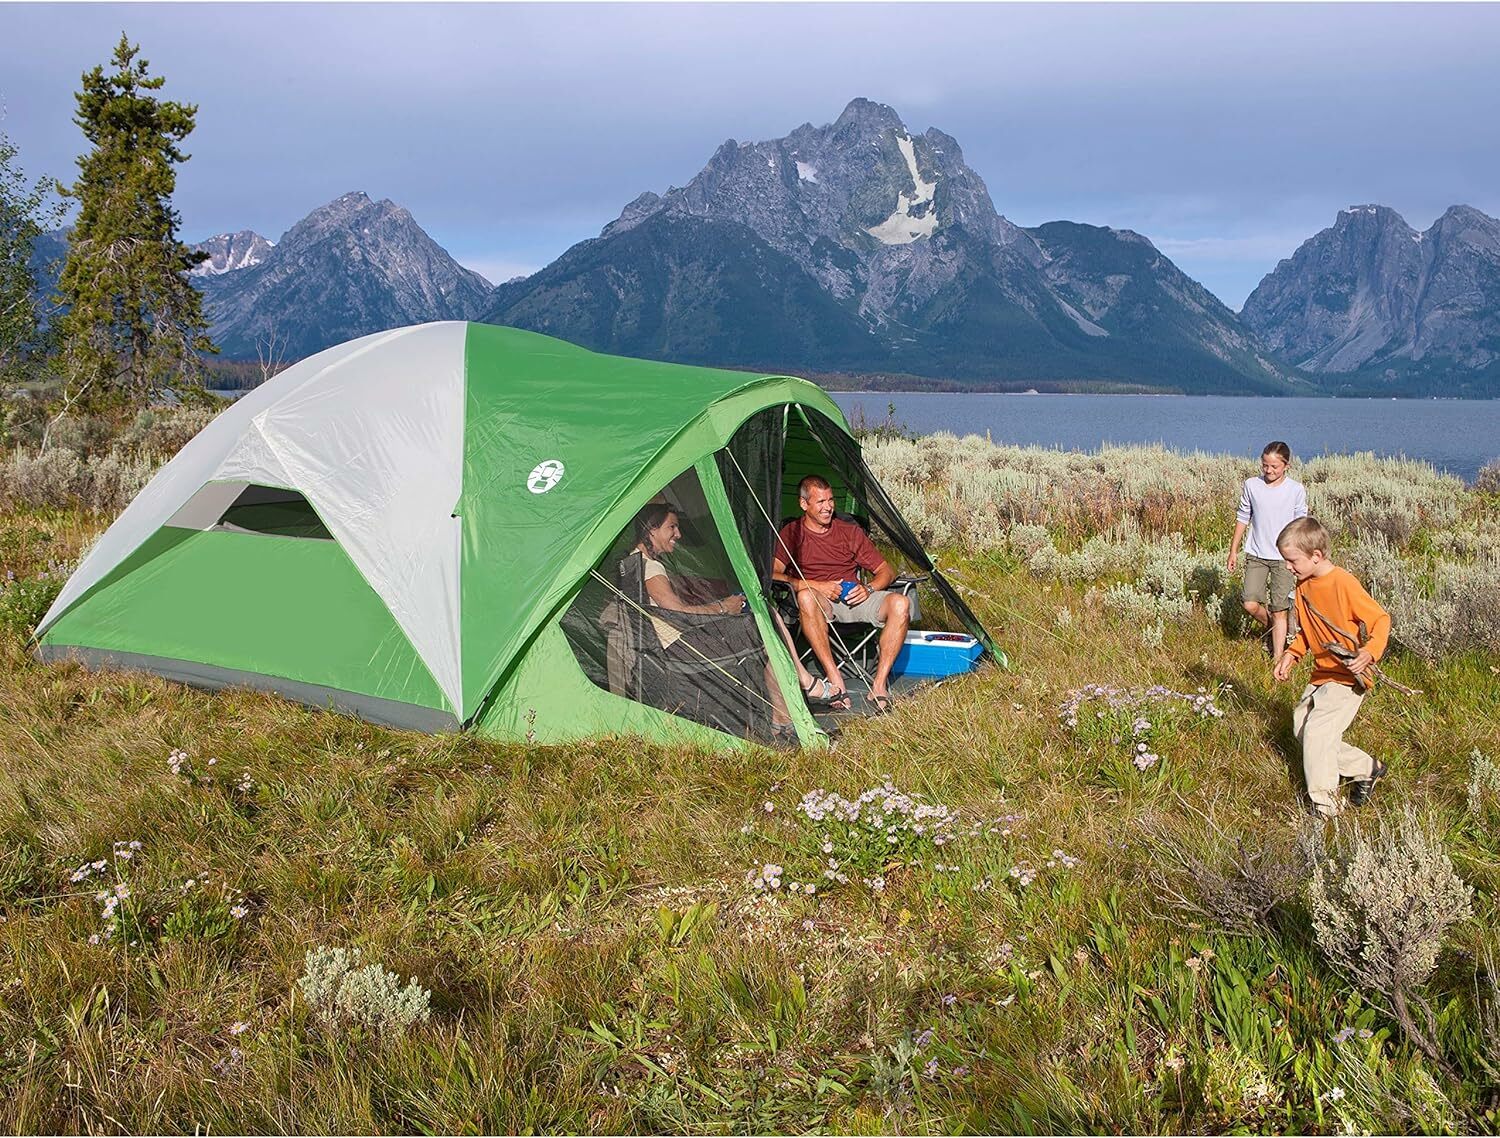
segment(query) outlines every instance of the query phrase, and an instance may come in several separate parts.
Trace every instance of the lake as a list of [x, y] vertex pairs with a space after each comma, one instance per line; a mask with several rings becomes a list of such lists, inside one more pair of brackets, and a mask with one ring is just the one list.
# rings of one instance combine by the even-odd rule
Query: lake
[[944, 430], [959, 435], [988, 433], [995, 442], [1086, 451], [1096, 450], [1103, 444], [1160, 444], [1176, 450], [1224, 453], [1254, 459], [1268, 440], [1286, 440], [1298, 460], [1333, 453], [1373, 452], [1379, 456], [1418, 459], [1472, 482], [1481, 467], [1500, 457], [1500, 400], [1391, 400], [1312, 398], [896, 392], [832, 392], [831, 396], [852, 420], [861, 413], [870, 424], [885, 421], [890, 403], [897, 423], [920, 435]]

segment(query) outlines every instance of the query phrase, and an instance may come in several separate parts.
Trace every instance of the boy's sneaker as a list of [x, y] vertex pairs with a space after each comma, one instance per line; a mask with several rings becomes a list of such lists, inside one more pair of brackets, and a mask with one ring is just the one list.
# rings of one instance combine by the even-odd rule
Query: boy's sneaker
[[1349, 789], [1348, 796], [1350, 803], [1356, 806], [1362, 806], [1367, 803], [1372, 795], [1376, 783], [1387, 774], [1387, 766], [1376, 758], [1371, 775], [1368, 779], [1353, 782]]

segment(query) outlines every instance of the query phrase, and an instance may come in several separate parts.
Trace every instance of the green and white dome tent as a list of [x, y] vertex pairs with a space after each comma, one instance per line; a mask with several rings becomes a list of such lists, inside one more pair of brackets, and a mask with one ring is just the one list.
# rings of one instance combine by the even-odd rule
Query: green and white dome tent
[[[144, 670], [202, 687], [248, 686], [392, 725], [427, 730], [470, 728], [494, 737], [559, 741], [615, 732], [729, 744], [767, 731], [769, 684], [777, 684], [804, 743], [818, 738], [765, 600], [775, 523], [796, 512], [796, 482], [809, 470], [827, 473], [844, 508], [863, 514], [933, 581], [956, 617], [1002, 661], [988, 635], [930, 561], [868, 471], [840, 410], [819, 388], [803, 380], [604, 356], [543, 335], [489, 325], [442, 321], [366, 336], [302, 360], [226, 409], [162, 468], [84, 558], [37, 629], [40, 657]], [[657, 645], [620, 636], [644, 610], [622, 587], [617, 567], [636, 541], [632, 521], [651, 502], [668, 502], [680, 516], [684, 538], [670, 568], [708, 592], [748, 596], [757, 658], [679, 662], [651, 682], [621, 654]]]

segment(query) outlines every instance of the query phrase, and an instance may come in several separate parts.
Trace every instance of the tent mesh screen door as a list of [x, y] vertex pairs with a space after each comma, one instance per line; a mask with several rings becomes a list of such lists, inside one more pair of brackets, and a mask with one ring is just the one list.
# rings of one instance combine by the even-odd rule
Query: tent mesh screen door
[[787, 457], [782, 501], [796, 503], [796, 478], [813, 471], [796, 466], [794, 455], [804, 467], [820, 458], [828, 465], [822, 472], [831, 481], [839, 507], [868, 520], [873, 536], [878, 534], [922, 572], [930, 575], [930, 583], [957, 624], [983, 644], [995, 660], [1005, 660], [989, 634], [949, 580], [936, 567], [866, 463], [858, 443], [819, 412], [797, 406], [789, 417], [787, 431]]
[[[712, 610], [739, 608], [740, 589], [694, 470], [690, 469], [671, 481], [637, 516], [592, 571], [562, 619], [563, 632], [585, 674], [596, 685], [619, 695], [737, 736], [763, 739], [771, 735], [772, 705], [768, 687], [768, 659], [753, 618], [748, 612]], [[670, 604], [656, 603], [665, 585]], [[665, 576], [652, 587], [646, 583], [659, 573]]]

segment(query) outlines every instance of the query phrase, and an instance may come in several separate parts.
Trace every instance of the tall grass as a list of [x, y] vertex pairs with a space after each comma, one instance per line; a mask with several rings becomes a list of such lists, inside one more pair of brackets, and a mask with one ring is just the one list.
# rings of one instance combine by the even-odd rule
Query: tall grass
[[[1228, 459], [1136, 449], [1081, 456], [949, 440], [872, 444], [870, 456], [1015, 663], [925, 690], [845, 732], [835, 751], [710, 753], [619, 738], [553, 748], [394, 732], [248, 692], [200, 693], [149, 677], [34, 664], [15, 630], [0, 633], [0, 1118], [8, 1130], [875, 1132], [1028, 1131], [1493, 1131], [1500, 1071], [1492, 953], [1500, 863], [1497, 647], [1468, 640], [1395, 655], [1389, 670], [1426, 697], [1373, 696], [1352, 734], [1392, 766], [1361, 825], [1419, 812], [1472, 896], [1473, 916], [1449, 929], [1417, 994], [1434, 1019], [1416, 1042], [1378, 992], [1320, 949], [1307, 888], [1315, 864], [1353, 841], [1350, 821], [1309, 832], [1289, 714], [1296, 690], [1272, 684], [1264, 654], [1208, 611], [1231, 587], [1202, 575], [1220, 571], [1240, 469]], [[1323, 459], [1300, 472], [1344, 549], [1379, 548], [1426, 596], [1439, 594], [1441, 565], [1482, 567], [1493, 504], [1420, 466]], [[83, 495], [25, 500], [1, 488], [0, 546], [19, 581], [72, 561], [108, 519]], [[332, 1015], [305, 1000], [310, 962], [358, 948], [381, 1007], [402, 983], [429, 1015]], [[1410, 531], [1383, 528], [1400, 511], [1416, 511]]]

